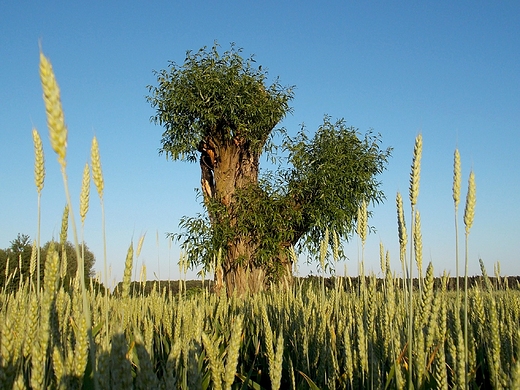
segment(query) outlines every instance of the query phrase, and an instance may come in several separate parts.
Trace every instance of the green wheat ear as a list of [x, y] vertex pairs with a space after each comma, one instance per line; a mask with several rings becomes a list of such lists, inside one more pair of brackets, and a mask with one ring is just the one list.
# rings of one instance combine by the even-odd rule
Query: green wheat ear
[[134, 253], [133, 250], [133, 243], [131, 243], [128, 249], [125, 263], [125, 267], [124, 271], [122, 289], [122, 297], [126, 299], [129, 295], [130, 286], [131, 282], [131, 275], [133, 263], [133, 257]]
[[90, 172], [89, 165], [90, 164], [86, 163], [84, 169], [83, 174], [81, 191], [80, 196], [80, 211], [81, 221], [83, 225], [89, 209], [90, 185]]
[[454, 165], [453, 188], [453, 197], [456, 210], [457, 209], [460, 201], [461, 174], [461, 169], [460, 154], [457, 148], [454, 153]]
[[410, 187], [409, 191], [410, 195], [410, 199], [412, 206], [416, 205], [419, 192], [420, 168], [421, 159], [422, 155], [422, 136], [420, 133], [416, 138], [414, 148], [413, 160], [412, 167], [412, 171], [410, 177]]
[[423, 277], [422, 276], [423, 245], [422, 244], [421, 222], [420, 215], [419, 211], [416, 210], [415, 217], [413, 232], [414, 249], [415, 257], [419, 273], [419, 278]]
[[366, 241], [368, 229], [368, 220], [367, 205], [365, 200], [363, 200], [358, 210], [357, 228], [356, 232], [361, 239], [362, 240], [362, 244], [364, 245]]
[[61, 102], [60, 91], [50, 61], [40, 51], [40, 75], [47, 118], [48, 128], [49, 128], [51, 145], [53, 149], [56, 153], [61, 166], [64, 168], [66, 164], [67, 130], [64, 120], [64, 115]]
[[468, 187], [468, 191], [466, 201], [466, 205], [464, 215], [464, 221], [466, 229], [466, 234], [468, 236], [473, 223], [475, 207], [476, 203], [476, 191], [475, 176], [472, 170], [469, 177]]
[[98, 142], [95, 136], [92, 141], [91, 154], [91, 158], [93, 178], [95, 184], [100, 198], [103, 198], [104, 184], [103, 176], [102, 172], [101, 165]]
[[396, 202], [398, 218], [398, 230], [400, 249], [400, 253], [401, 261], [403, 261], [405, 256], [407, 241], [407, 235], [405, 222], [404, 215], [403, 202], [401, 194], [398, 191], [396, 198]]
[[42, 143], [40, 136], [37, 130], [33, 128], [32, 132], [35, 154], [35, 166], [34, 170], [35, 182], [37, 189], [38, 193], [40, 194], [44, 186], [45, 171], [44, 162], [44, 155]]

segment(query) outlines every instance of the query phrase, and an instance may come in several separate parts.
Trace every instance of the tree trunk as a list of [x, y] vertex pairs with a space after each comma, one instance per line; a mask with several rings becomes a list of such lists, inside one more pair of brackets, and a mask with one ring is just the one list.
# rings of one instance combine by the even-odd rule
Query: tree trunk
[[[199, 144], [201, 172], [201, 184], [206, 204], [211, 200], [215, 200], [224, 206], [230, 218], [231, 229], [236, 225], [236, 218], [233, 218], [233, 211], [236, 200], [236, 191], [258, 182], [259, 166], [259, 155], [251, 153], [247, 144], [235, 138], [228, 142], [218, 145], [210, 140], [204, 141]], [[253, 259], [255, 248], [247, 237], [237, 236], [222, 249], [225, 254], [221, 260], [220, 268], [215, 274], [216, 289], [220, 289], [224, 282], [229, 296], [235, 292], [240, 295], [250, 292], [256, 292], [263, 289], [266, 281], [264, 270], [254, 265]], [[212, 215], [212, 211], [208, 210], [211, 223], [215, 224], [222, 220], [220, 215]]]
[[255, 293], [263, 290], [265, 286], [265, 273], [262, 268], [256, 267], [244, 266], [240, 264], [227, 264], [232, 266], [225, 272], [224, 270], [224, 279], [226, 286], [228, 295], [233, 295], [234, 292], [238, 295], [242, 295], [250, 293]]

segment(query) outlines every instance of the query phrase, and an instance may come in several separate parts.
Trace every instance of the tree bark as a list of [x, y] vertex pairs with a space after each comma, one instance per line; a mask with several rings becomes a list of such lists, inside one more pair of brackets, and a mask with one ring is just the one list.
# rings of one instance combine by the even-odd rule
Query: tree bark
[[[224, 206], [230, 218], [231, 229], [236, 225], [236, 220], [233, 216], [233, 211], [236, 200], [236, 191], [258, 183], [259, 165], [259, 155], [250, 152], [248, 144], [234, 137], [233, 140], [218, 145], [210, 140], [204, 141], [199, 145], [201, 173], [201, 184], [205, 202], [207, 206], [211, 200], [215, 200]], [[222, 248], [225, 254], [221, 260], [220, 268], [215, 274], [216, 289], [220, 289], [224, 283], [230, 296], [235, 292], [240, 295], [260, 291], [264, 288], [266, 281], [266, 273], [262, 268], [254, 265], [254, 258], [255, 246], [247, 237], [236, 235], [234, 239], [227, 243], [227, 248]], [[208, 210], [211, 224], [222, 222], [221, 216], [212, 214], [212, 210]]]

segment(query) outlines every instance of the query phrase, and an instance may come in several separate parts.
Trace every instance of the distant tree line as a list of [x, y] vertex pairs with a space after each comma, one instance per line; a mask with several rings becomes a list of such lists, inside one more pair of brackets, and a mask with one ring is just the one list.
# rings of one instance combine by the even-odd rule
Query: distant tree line
[[[214, 280], [206, 280], [203, 285], [201, 280], [157, 280], [144, 282], [132, 281], [130, 285], [130, 296], [148, 296], [154, 290], [158, 293], [167, 295], [171, 294], [176, 295], [180, 293], [191, 295], [200, 293], [205, 289], [213, 294], [215, 285]], [[294, 277], [294, 284], [305, 290], [319, 288], [323, 285], [326, 290], [337, 289], [337, 284], [340, 283], [341, 289], [348, 292], [355, 292], [359, 290], [361, 279], [359, 276], [346, 277], [342, 276], [329, 277], [323, 278], [319, 276], [310, 275], [303, 277]], [[490, 283], [495, 289], [500, 290], [511, 289], [520, 290], [520, 276], [509, 276], [493, 277], [489, 276]], [[468, 288], [479, 287], [484, 288], [484, 276], [472, 276], [468, 278]], [[446, 291], [456, 291], [456, 277], [449, 277], [447, 280]], [[376, 277], [375, 282], [377, 291], [384, 291], [384, 280]], [[442, 278], [439, 277], [434, 279], [434, 289], [438, 289], [442, 288]], [[113, 294], [117, 295], [120, 294], [122, 287], [122, 281], [113, 289]], [[403, 288], [405, 280], [397, 278], [398, 288]], [[372, 283], [372, 279], [365, 275], [365, 284]], [[414, 289], [419, 289], [418, 279], [414, 279]], [[463, 287], [463, 277], [460, 277], [459, 284]]]
[[[340, 276], [328, 277], [323, 279], [323, 285], [329, 289], [335, 288], [337, 282], [341, 282], [342, 289], [352, 292], [356, 291], [360, 288], [361, 277], [357, 276], [348, 277]], [[497, 290], [512, 289], [520, 289], [520, 276], [506, 276], [494, 277], [488, 276], [492, 286]], [[309, 286], [316, 287], [320, 286], [322, 282], [322, 277], [311, 275], [303, 278], [294, 278], [298, 283], [302, 283], [304, 287]], [[484, 288], [484, 276], [479, 275], [468, 277], [468, 288], [477, 287]], [[456, 277], [449, 277], [446, 282], [446, 289], [449, 291], [456, 291]], [[384, 291], [384, 279], [380, 278], [375, 278], [376, 291]], [[440, 289], [442, 286], [442, 278], [438, 277], [434, 279], [434, 289]], [[406, 279], [396, 278], [397, 287], [402, 288], [407, 281]], [[419, 281], [416, 277], [413, 281], [414, 290], [419, 288]], [[372, 283], [371, 277], [365, 275], [365, 284]], [[464, 281], [464, 277], [459, 277], [459, 284], [463, 289]]]
[[[22, 234], [18, 234], [16, 238], [10, 242], [11, 245], [5, 249], [0, 249], [0, 288], [4, 288], [7, 281], [10, 289], [19, 287], [20, 281], [20, 276], [22, 276], [22, 282], [26, 281], [32, 273], [35, 284], [38, 276], [35, 258], [33, 260], [31, 270], [31, 260], [33, 249], [33, 243], [29, 235]], [[63, 243], [52, 241], [48, 241], [41, 247], [40, 254], [40, 272], [39, 277], [41, 282], [43, 282], [46, 258], [52, 244], [58, 252], [60, 257], [60, 261], [63, 267], [60, 271], [63, 283], [67, 285], [69, 281], [76, 276], [78, 263], [74, 245], [67, 241]], [[93, 277], [94, 271], [95, 257], [86, 244], [84, 246], [84, 270], [86, 278]]]

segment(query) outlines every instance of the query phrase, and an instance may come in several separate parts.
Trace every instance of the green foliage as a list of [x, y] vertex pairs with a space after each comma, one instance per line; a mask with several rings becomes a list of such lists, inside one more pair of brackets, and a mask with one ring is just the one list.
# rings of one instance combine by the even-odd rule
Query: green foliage
[[362, 137], [355, 127], [347, 127], [343, 119], [333, 123], [327, 115], [313, 138], [309, 140], [303, 128], [294, 139], [288, 138], [284, 145], [289, 152], [289, 163], [293, 166], [283, 173], [287, 184], [287, 195], [297, 205], [297, 209], [301, 214], [295, 225], [296, 236], [304, 236], [303, 244], [315, 254], [319, 253], [319, 245], [324, 236], [327, 228], [338, 233], [341, 238], [347, 239], [353, 232], [357, 216], [357, 211], [363, 200], [377, 204], [384, 200], [384, 195], [379, 188], [381, 184], [376, 177], [383, 172], [391, 152], [391, 148], [381, 149], [381, 136], [369, 132]]
[[9, 249], [11, 250], [13, 254], [17, 254], [25, 252], [29, 249], [29, 253], [30, 255], [31, 243], [30, 236], [23, 234], [18, 233], [16, 240], [15, 239], [10, 242], [11, 244]]
[[255, 67], [253, 56], [245, 60], [241, 57], [241, 50], [232, 45], [229, 51], [220, 54], [216, 43], [210, 50], [205, 47], [194, 53], [188, 51], [182, 66], [171, 61], [168, 69], [156, 72], [158, 87], [147, 86], [152, 95], [147, 97], [148, 101], [157, 111], [151, 120], [167, 129], [163, 134], [161, 151], [174, 160], [196, 161], [199, 142], [209, 137], [219, 143], [226, 143], [240, 139], [248, 142], [251, 150], [259, 153], [262, 149], [273, 129], [289, 110], [288, 101], [292, 99], [292, 89], [281, 86], [278, 80], [266, 88], [267, 72], [260, 67]]
[[[180, 239], [192, 266], [203, 264], [210, 269], [220, 248], [225, 250], [227, 242], [237, 236], [246, 236], [254, 251], [254, 264], [265, 268], [269, 274], [276, 275], [280, 273], [280, 263], [272, 260], [282, 255], [291, 246], [298, 246], [300, 250], [306, 250], [313, 256], [318, 254], [326, 229], [333, 230], [344, 240], [349, 240], [354, 230], [358, 209], [363, 200], [377, 204], [384, 200], [377, 177], [384, 169], [391, 152], [390, 148], [384, 150], [380, 148], [381, 138], [369, 132], [362, 138], [356, 128], [346, 126], [344, 121], [331, 122], [328, 116], [311, 140], [303, 128], [295, 138], [286, 137], [283, 146], [288, 153], [287, 166], [280, 166], [276, 172], [267, 171], [258, 183], [237, 191], [235, 204], [231, 210], [225, 210], [218, 201], [207, 204], [210, 215], [219, 215], [219, 223], [212, 226], [206, 216], [200, 214], [196, 217], [181, 219], [182, 233], [173, 237]], [[331, 234], [331, 248], [333, 238]]]
[[[74, 246], [71, 242], [67, 241], [64, 246], [67, 258], [67, 271], [66, 273], [71, 279], [75, 277], [78, 265], [76, 256], [76, 252]], [[84, 270], [86, 278], [94, 276], [94, 272], [93, 268], [96, 260], [94, 255], [85, 243], [84, 262]], [[45, 258], [48, 250], [52, 242], [47, 242], [42, 248], [42, 258]], [[63, 248], [61, 244], [55, 244], [59, 250], [60, 261], [63, 261]]]
[[19, 233], [16, 239], [10, 241], [10, 247], [0, 251], [0, 286], [3, 286], [6, 282], [6, 276], [10, 281], [11, 285], [17, 287], [20, 279], [20, 263], [21, 265], [21, 272], [26, 278], [29, 274], [32, 247], [29, 236], [24, 234]]

